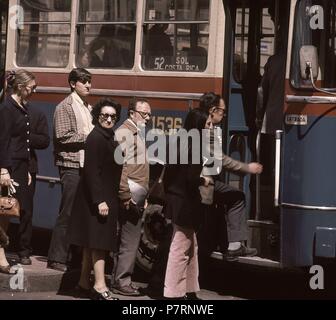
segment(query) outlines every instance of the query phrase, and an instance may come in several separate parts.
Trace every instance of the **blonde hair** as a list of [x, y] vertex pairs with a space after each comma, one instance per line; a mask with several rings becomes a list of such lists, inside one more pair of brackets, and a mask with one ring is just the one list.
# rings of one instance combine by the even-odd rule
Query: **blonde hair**
[[24, 69], [20, 69], [16, 70], [13, 70], [8, 72], [6, 78], [8, 88], [14, 91], [15, 93], [18, 89], [18, 85], [25, 85], [31, 81], [35, 79], [35, 75], [32, 73]]

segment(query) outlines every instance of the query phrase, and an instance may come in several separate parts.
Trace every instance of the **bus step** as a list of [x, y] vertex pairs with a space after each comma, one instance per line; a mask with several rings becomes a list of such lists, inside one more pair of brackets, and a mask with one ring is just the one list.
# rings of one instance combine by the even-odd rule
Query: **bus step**
[[[235, 263], [246, 264], [250, 265], [267, 267], [274, 268], [281, 268], [280, 262], [269, 259], [263, 258], [256, 256], [252, 257], [238, 257], [238, 260], [234, 262], [227, 262], [230, 263]], [[211, 253], [211, 257], [215, 259], [225, 261], [223, 258], [223, 254], [220, 252], [215, 251]]]

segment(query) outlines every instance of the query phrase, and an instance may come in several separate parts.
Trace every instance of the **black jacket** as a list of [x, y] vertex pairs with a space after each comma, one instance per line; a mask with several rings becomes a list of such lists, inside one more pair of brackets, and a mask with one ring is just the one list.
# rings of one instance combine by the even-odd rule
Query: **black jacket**
[[34, 106], [30, 105], [28, 109], [28, 113], [29, 117], [31, 130], [30, 135], [30, 155], [29, 168], [29, 172], [34, 174], [38, 173], [38, 163], [37, 156], [35, 150], [40, 150], [45, 149], [49, 146], [50, 140], [47, 119], [44, 113]]
[[11, 96], [8, 96], [4, 102], [0, 106], [0, 168], [6, 168], [10, 170], [15, 160], [21, 160], [28, 161], [30, 157], [30, 133], [31, 129], [27, 108], [21, 108]]
[[[85, 159], [83, 172], [76, 194], [72, 210], [68, 231], [68, 242], [82, 247], [113, 251], [117, 250], [117, 222], [119, 207], [119, 201], [118, 194], [122, 169], [122, 165], [116, 163], [114, 156], [118, 144], [114, 139], [114, 135], [109, 133], [97, 125], [87, 137], [85, 149]], [[109, 208], [109, 214], [105, 217], [100, 216], [98, 212], [98, 203], [106, 202]]]
[[[173, 221], [173, 223], [182, 227], [192, 228], [196, 231], [202, 222], [203, 216], [203, 206], [201, 203], [201, 198], [199, 188], [201, 183], [200, 176], [202, 169], [202, 164], [192, 164], [191, 149], [180, 148], [184, 151], [188, 153], [188, 164], [184, 164], [180, 163], [167, 165], [163, 180], [166, 197], [166, 203], [164, 208], [165, 216]], [[179, 159], [179, 149], [175, 149], [177, 152], [177, 159]]]

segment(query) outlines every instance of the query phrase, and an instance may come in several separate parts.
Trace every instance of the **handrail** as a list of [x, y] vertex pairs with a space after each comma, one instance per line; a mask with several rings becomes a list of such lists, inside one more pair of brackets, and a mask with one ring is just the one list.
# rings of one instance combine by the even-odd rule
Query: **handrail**
[[280, 171], [281, 151], [282, 135], [283, 131], [281, 130], [277, 130], [276, 133], [275, 142], [276, 146], [275, 155], [275, 177], [274, 196], [274, 203], [275, 207], [279, 207], [280, 184]]
[[38, 181], [42, 181], [47, 182], [54, 184], [56, 183], [60, 183], [60, 178], [55, 177], [45, 176], [37, 175], [36, 178]]
[[[260, 220], [261, 211], [260, 198], [260, 174], [256, 175], [256, 214], [255, 218], [256, 220]], [[260, 144], [261, 134], [261, 130], [258, 130], [258, 133], [256, 139], [256, 159], [259, 164], [260, 162]]]

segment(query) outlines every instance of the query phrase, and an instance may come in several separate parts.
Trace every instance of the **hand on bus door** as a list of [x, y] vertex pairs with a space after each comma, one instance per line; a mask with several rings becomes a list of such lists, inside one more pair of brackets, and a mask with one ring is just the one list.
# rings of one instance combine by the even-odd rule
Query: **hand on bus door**
[[252, 162], [248, 164], [249, 173], [252, 174], [261, 174], [263, 170], [263, 166], [260, 163]]
[[109, 211], [109, 208], [106, 202], [103, 202], [98, 205], [99, 214], [102, 216], [107, 216]]

